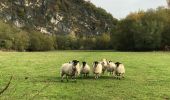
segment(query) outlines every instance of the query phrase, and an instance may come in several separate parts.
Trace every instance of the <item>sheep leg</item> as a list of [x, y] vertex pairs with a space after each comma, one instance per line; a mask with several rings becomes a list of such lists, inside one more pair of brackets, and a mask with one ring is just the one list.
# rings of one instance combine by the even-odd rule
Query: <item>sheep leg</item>
[[121, 77], [121, 73], [118, 74], [118, 78], [120, 81]]
[[116, 77], [116, 79], [119, 79], [119, 74], [117, 72]]
[[89, 73], [86, 73], [86, 77], [88, 77]]
[[124, 73], [122, 73], [122, 78], [126, 78], [124, 76]]
[[104, 74], [105, 70], [102, 70], [102, 74]]
[[89, 77], [89, 73], [87, 73], [87, 77]]
[[124, 73], [121, 73], [120, 76], [121, 79], [124, 78]]
[[101, 75], [97, 74], [97, 78], [99, 78], [99, 76]]
[[111, 75], [114, 73], [111, 71], [110, 74]]
[[76, 76], [72, 76], [74, 77], [74, 81], [76, 82]]
[[80, 77], [83, 78], [83, 74], [81, 72]]
[[68, 75], [66, 75], [66, 79], [68, 83]]
[[86, 77], [88, 77], [88, 73], [86, 73]]
[[95, 79], [97, 79], [97, 74], [95, 74]]
[[115, 78], [116, 78], [114, 71], [112, 74], [114, 79]]
[[61, 72], [61, 82], [63, 82], [64, 76], [63, 72], [62, 74]]
[[100, 74], [96, 74], [96, 79], [98, 79], [99, 75]]

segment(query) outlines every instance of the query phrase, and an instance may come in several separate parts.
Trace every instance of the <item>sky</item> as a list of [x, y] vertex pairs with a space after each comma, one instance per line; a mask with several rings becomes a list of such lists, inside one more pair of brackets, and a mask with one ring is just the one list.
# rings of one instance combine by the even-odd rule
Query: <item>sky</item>
[[100, 7], [104, 9], [108, 12], [112, 14], [113, 16], [114, 17], [119, 19], [124, 18], [129, 14], [129, 13], [134, 12], [141, 10], [147, 11], [146, 10], [151, 8], [155, 9], [160, 6], [167, 6], [166, 0], [89, 0], [98, 7]]

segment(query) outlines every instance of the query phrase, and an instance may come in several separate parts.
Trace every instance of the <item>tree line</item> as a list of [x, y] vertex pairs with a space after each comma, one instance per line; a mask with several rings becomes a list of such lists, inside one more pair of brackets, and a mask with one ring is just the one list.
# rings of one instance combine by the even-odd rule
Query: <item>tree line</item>
[[44, 34], [37, 31], [31, 31], [20, 29], [10, 24], [0, 21], [0, 49], [8, 50], [27, 51], [38, 51], [59, 50], [111, 50], [132, 51], [143, 51], [158, 50], [162, 50], [165, 46], [169, 45], [170, 47], [170, 9], [160, 7], [155, 10], [151, 9], [145, 12], [144, 11], [140, 11], [133, 13], [129, 14], [126, 18], [119, 20], [115, 26], [113, 27], [111, 32], [106, 32], [102, 34], [94, 35], [87, 35], [82, 33], [81, 36], [78, 36], [70, 34], [57, 35], [55, 34]]
[[113, 30], [112, 35], [113, 44], [115, 44], [114, 49], [126, 51], [139, 51], [158, 50], [163, 50], [165, 46], [170, 45], [170, 9], [162, 8], [160, 7], [155, 10], [151, 9], [146, 12], [142, 11], [141, 11], [134, 13], [129, 14], [126, 18], [118, 22], [116, 29]]

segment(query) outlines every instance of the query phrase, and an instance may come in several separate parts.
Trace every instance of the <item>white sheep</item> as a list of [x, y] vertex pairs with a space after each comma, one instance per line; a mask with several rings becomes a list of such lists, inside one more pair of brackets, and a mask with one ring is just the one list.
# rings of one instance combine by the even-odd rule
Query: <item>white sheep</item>
[[[79, 62], [76, 66], [77, 71], [76, 74], [77, 78], [80, 74], [80, 70], [81, 70]], [[75, 60], [68, 62], [71, 63]]]
[[114, 62], [110, 61], [108, 61], [107, 72], [108, 72], [114, 76], [115, 76], [116, 64]]
[[116, 68], [115, 73], [118, 79], [124, 78], [125, 70], [125, 68], [123, 64], [118, 62], [114, 63], [116, 64]]
[[79, 61], [75, 60], [71, 61], [73, 62], [66, 63], [62, 65], [61, 70], [61, 79], [62, 77], [61, 81], [63, 81], [64, 75], [66, 75], [67, 82], [68, 80], [68, 76], [71, 76], [72, 80], [74, 78], [76, 81], [76, 73], [78, 73], [77, 70], [78, 72], [77, 67], [78, 64], [79, 66]]
[[93, 65], [93, 74], [95, 74], [95, 79], [97, 79], [100, 75], [102, 72], [102, 64], [100, 62], [96, 61], [95, 61]]
[[80, 74], [81, 67], [80, 69], [80, 65], [79, 62], [76, 66], [77, 72], [76, 71], [76, 76], [77, 78]]
[[81, 72], [80, 70], [81, 75], [85, 75], [83, 76], [86, 77], [88, 76], [90, 72], [90, 68], [88, 64], [86, 62], [82, 62], [81, 68]]
[[107, 64], [107, 60], [106, 59], [102, 59], [101, 63], [102, 65], [102, 71], [103, 75], [106, 70], [108, 65]]

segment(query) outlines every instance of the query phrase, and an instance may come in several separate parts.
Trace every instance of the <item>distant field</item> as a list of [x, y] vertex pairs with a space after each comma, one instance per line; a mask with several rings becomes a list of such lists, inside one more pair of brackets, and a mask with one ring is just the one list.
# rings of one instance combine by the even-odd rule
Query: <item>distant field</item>
[[[24, 99], [46, 100], [50, 99], [57, 100], [170, 100], [170, 53], [160, 52], [101, 52], [99, 51], [95, 52], [85, 51], [87, 52], [79, 51], [58, 51], [54, 52], [0, 52], [0, 92], [8, 82], [11, 75], [13, 76], [12, 82], [9, 87], [4, 93], [0, 95], [0, 100], [24, 100]], [[99, 80], [94, 80], [92, 74], [90, 74], [91, 77], [87, 79], [78, 79], [76, 83], [72, 81], [62, 83], [60, 80], [60, 67], [63, 63], [76, 59], [82, 61], [87, 61], [91, 65], [94, 60], [101, 60], [102, 58], [106, 58], [116, 62], [117, 61], [124, 63], [126, 70], [125, 79], [121, 80], [112, 79], [111, 77], [106, 74], [98, 79]]]

